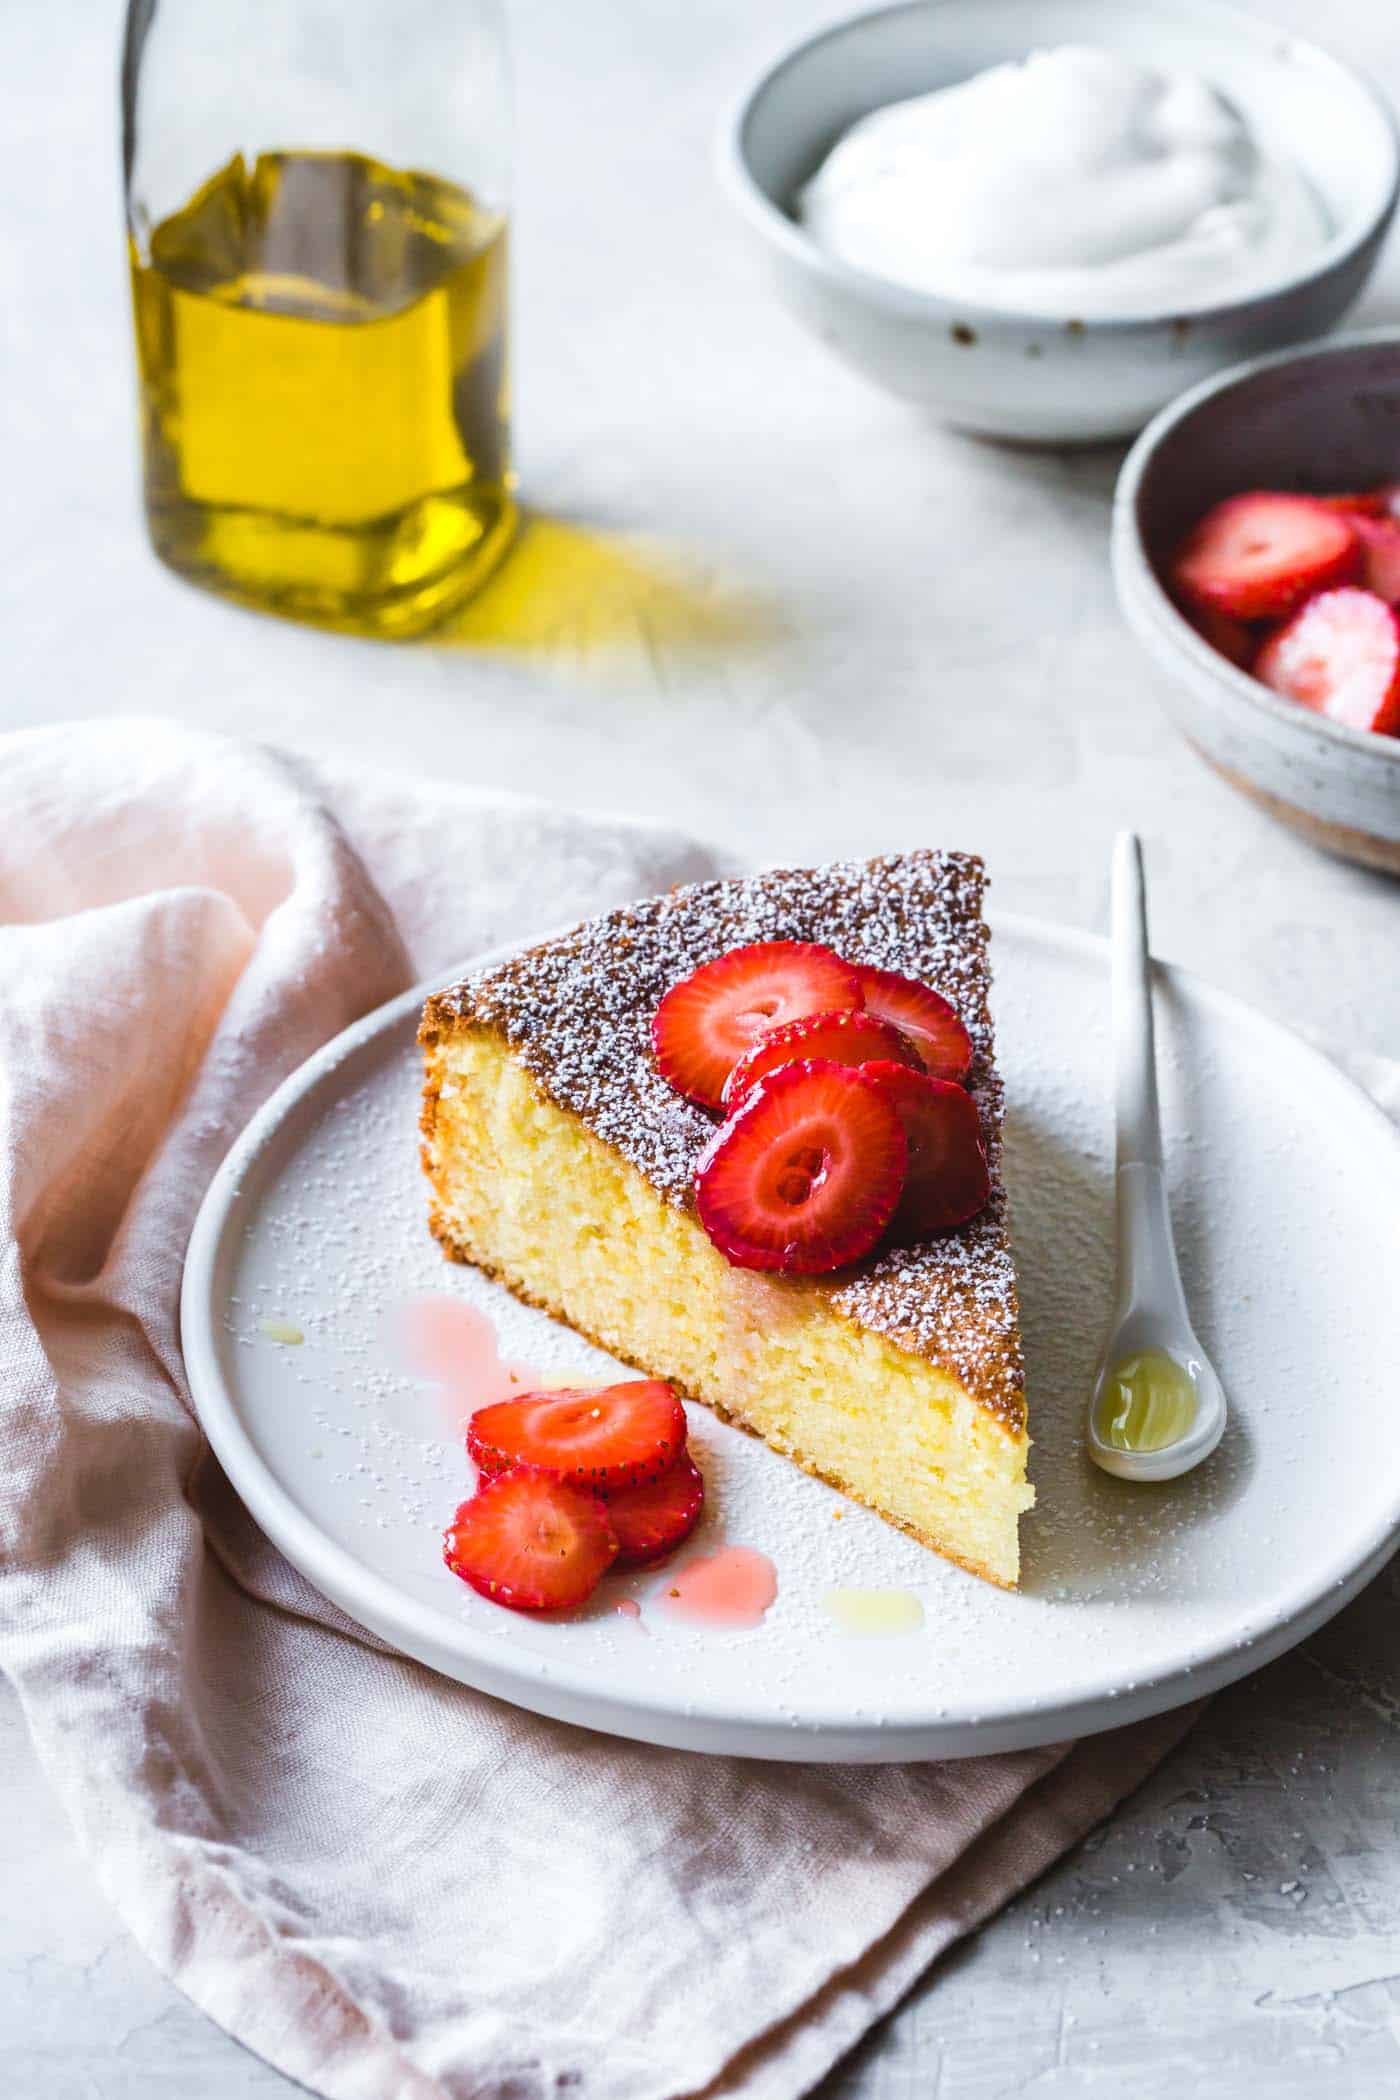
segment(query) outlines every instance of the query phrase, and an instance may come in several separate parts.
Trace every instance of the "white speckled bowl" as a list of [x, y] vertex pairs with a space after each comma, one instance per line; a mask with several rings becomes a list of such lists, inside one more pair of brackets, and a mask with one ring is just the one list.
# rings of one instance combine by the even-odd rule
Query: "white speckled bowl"
[[[817, 336], [879, 386], [929, 407], [950, 423], [987, 433], [1039, 441], [1079, 442], [1131, 435], [1171, 396], [1240, 357], [1307, 339], [1335, 325], [1363, 288], [1395, 206], [1400, 169], [1394, 124], [1380, 96], [1367, 82], [1316, 47], [1211, 0], [918, 0], [850, 18], [795, 45], [762, 73], [725, 124], [720, 145], [721, 177], [763, 246], [779, 296]], [[842, 131], [880, 105], [961, 80], [991, 65], [1065, 42], [1089, 43], [1196, 70], [1232, 97], [1259, 131], [1293, 154], [1326, 205], [1335, 233], [1313, 262], [1267, 294], [1128, 322], [1032, 317], [901, 288], [828, 254], [792, 219], [790, 202]]]
[[1259, 486], [1316, 491], [1361, 487], [1400, 475], [1400, 330], [1385, 330], [1255, 360], [1190, 391], [1155, 418], [1126, 458], [1115, 494], [1112, 561], [1120, 605], [1131, 627], [1166, 673], [1165, 701], [1182, 732], [1220, 773], [1277, 817], [1326, 849], [1400, 875], [1400, 739], [1353, 730], [1279, 697], [1212, 649], [1177, 610], [1162, 582], [1164, 564], [1183, 533], [1210, 505], [1226, 495]]

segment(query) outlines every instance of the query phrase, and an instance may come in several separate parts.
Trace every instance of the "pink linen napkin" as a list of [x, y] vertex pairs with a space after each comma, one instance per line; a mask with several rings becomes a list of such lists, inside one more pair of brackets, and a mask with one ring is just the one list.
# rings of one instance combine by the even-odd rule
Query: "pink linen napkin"
[[228, 1144], [269, 1091], [325, 1038], [413, 981], [481, 949], [707, 871], [708, 857], [679, 837], [494, 797], [357, 776], [154, 722], [30, 732], [0, 741], [0, 1471], [0, 1661], [19, 1691], [38, 1752], [112, 1901], [151, 1958], [232, 2035], [330, 2100], [541, 2100], [568, 2089], [591, 2100], [662, 2100], [704, 2093], [786, 2100], [810, 2087], [945, 1947], [1037, 1874], [1142, 1779], [1191, 1721], [1190, 1711], [1075, 1745], [959, 1763], [868, 1769], [757, 1765], [630, 1746], [514, 1711], [393, 1655], [322, 1599], [261, 1538], [202, 1447], [180, 1364], [177, 1307], [183, 1249], [200, 1197]]

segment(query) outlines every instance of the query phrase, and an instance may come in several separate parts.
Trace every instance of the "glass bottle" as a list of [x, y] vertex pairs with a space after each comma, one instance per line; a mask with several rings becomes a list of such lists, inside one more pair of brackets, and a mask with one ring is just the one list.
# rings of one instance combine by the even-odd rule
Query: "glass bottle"
[[140, 394], [146, 516], [155, 553], [181, 576], [245, 603], [360, 633], [403, 636], [431, 627], [478, 587], [507, 546], [514, 526], [507, 395], [507, 206], [510, 130], [505, 34], [497, 0], [129, 0], [122, 77], [124, 176]]

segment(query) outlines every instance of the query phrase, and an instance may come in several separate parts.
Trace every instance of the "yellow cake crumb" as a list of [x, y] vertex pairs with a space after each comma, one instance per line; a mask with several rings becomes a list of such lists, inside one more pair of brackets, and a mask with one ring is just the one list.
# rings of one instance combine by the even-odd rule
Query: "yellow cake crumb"
[[434, 1192], [433, 1226], [449, 1254], [478, 1264], [603, 1347], [755, 1432], [779, 1451], [942, 1554], [997, 1584], [1014, 1587], [1018, 1573], [1017, 1518], [1034, 1500], [1026, 1479], [1027, 1435], [976, 1402], [953, 1372], [839, 1313], [821, 1287], [753, 1276], [730, 1266], [688, 1211], [664, 1200], [638, 1171], [573, 1116], [550, 1102], [503, 1041], [487, 1029], [466, 1023], [427, 1042], [424, 1161]]

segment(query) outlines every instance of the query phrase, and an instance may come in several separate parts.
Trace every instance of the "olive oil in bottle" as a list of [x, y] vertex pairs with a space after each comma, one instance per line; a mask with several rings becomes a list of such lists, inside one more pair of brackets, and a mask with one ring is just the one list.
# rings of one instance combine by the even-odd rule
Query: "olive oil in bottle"
[[348, 152], [279, 152], [233, 157], [131, 251], [148, 522], [156, 553], [179, 574], [246, 603], [357, 632], [388, 636], [425, 630], [471, 594], [498, 560], [513, 532], [506, 364], [506, 224], [454, 184]]

